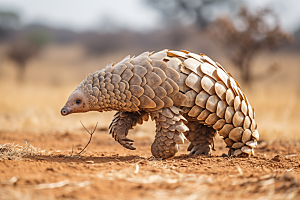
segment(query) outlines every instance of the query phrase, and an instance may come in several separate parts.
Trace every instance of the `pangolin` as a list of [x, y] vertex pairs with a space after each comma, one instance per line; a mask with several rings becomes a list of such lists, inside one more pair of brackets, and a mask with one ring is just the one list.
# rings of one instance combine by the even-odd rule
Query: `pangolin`
[[109, 128], [110, 133], [114, 139], [127, 149], [134, 150], [133, 140], [127, 138], [128, 130], [134, 127], [137, 123], [141, 124], [150, 118], [156, 122], [156, 137], [150, 148], [154, 157], [166, 159], [174, 157], [179, 148], [178, 144], [183, 144], [186, 138], [190, 143], [187, 150], [196, 155], [205, 154], [211, 154], [214, 144], [214, 138], [217, 132], [222, 136], [229, 150], [227, 155], [234, 156], [248, 156], [254, 154], [253, 148], [257, 146], [259, 135], [254, 117], [254, 110], [237, 82], [219, 63], [214, 61], [204, 54], [197, 54], [183, 50], [179, 51], [167, 50], [156, 52], [145, 52], [136, 57], [127, 56], [117, 64], [110, 63], [103, 69], [88, 75], [71, 94], [61, 112], [63, 116], [73, 113], [92, 111], [118, 111], [114, 116]]

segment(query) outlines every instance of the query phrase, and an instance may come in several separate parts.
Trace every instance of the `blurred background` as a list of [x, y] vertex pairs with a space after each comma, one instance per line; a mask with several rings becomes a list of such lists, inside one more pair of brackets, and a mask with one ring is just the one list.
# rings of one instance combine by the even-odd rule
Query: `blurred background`
[[[300, 1], [296, 0], [136, 0], [113, 0], [107, 1], [87, 0], [83, 1], [63, 0], [40, 1], [36, 0], [0, 0], [0, 132], [10, 132], [63, 133], [68, 132], [75, 133], [83, 130], [79, 121], [80, 120], [89, 128], [99, 122], [99, 129], [106, 130], [114, 113], [98, 113], [76, 114], [66, 117], [60, 116], [60, 110], [71, 93], [86, 75], [104, 67], [111, 61], [116, 63], [127, 55], [137, 55], [145, 51], [158, 51], [162, 49], [187, 50], [196, 53], [203, 53], [220, 63], [231, 73], [240, 84], [255, 110], [261, 138], [271, 140], [288, 140], [292, 141], [300, 139], [300, 24]], [[155, 128], [152, 121], [145, 126], [138, 126], [135, 132], [154, 134]]]

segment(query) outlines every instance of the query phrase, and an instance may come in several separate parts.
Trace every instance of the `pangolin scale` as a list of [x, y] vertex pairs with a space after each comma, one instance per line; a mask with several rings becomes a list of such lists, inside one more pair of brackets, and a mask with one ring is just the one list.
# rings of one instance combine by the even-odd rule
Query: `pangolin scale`
[[254, 117], [254, 110], [237, 82], [221, 65], [203, 54], [197, 54], [186, 51], [163, 50], [155, 53], [145, 52], [136, 57], [127, 56], [117, 64], [109, 63], [105, 68], [87, 76], [70, 96], [67, 102], [61, 111], [62, 115], [73, 113], [92, 111], [109, 111], [114, 110], [118, 111], [114, 116], [109, 128], [113, 138], [126, 148], [134, 150], [133, 141], [127, 138], [129, 129], [148, 120], [149, 116], [156, 122], [156, 136], [151, 148], [152, 154], [158, 158], [172, 158], [178, 151], [178, 144], [183, 144], [186, 138], [190, 143], [188, 150], [192, 154], [211, 154], [214, 142], [214, 138], [217, 132], [222, 136], [229, 150], [228, 154], [236, 156], [246, 156], [254, 154], [253, 148], [257, 146], [259, 135]]

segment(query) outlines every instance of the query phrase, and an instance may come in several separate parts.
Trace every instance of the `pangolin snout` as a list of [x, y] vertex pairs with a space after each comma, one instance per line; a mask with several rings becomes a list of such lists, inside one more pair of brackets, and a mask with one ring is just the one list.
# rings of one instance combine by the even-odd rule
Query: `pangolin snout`
[[69, 110], [68, 109], [64, 107], [64, 108], [61, 109], [61, 115], [65, 116], [69, 114]]

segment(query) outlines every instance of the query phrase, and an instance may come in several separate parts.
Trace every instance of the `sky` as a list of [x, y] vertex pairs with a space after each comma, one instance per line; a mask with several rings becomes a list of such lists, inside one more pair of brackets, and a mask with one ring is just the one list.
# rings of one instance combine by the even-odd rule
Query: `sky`
[[87, 30], [98, 26], [105, 21], [118, 23], [117, 25], [126, 27], [128, 26], [135, 30], [139, 31], [145, 29], [150, 29], [154, 28], [158, 17], [157, 13], [143, 5], [140, 0], [112, 0], [108, 1], [100, 0], [29, 0], [0, 0], [0, 9], [10, 9], [19, 12], [22, 19], [22, 23], [27, 24], [35, 22], [51, 25], [51, 26], [68, 28], [79, 31]]
[[[135, 31], [144, 31], [153, 30], [161, 25], [159, 14], [153, 9], [148, 6], [141, 0], [73, 0], [0, 0], [0, 10], [10, 10], [17, 11], [20, 15], [22, 20], [22, 24], [40, 23], [59, 28], [65, 28], [77, 31], [83, 31], [95, 29], [112, 29], [115, 27], [128, 28]], [[300, 0], [245, 0], [248, 5], [252, 8], [267, 6], [274, 9], [277, 13], [279, 15], [282, 26], [285, 30], [292, 31], [300, 26]], [[110, 24], [116, 24], [113, 26]]]

